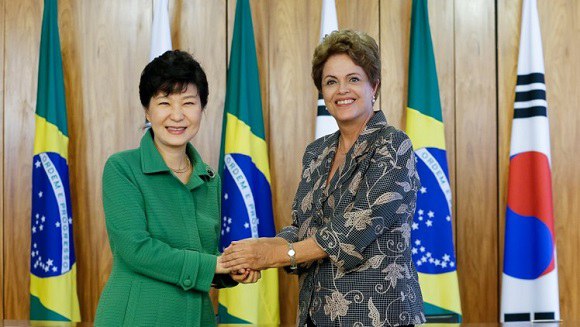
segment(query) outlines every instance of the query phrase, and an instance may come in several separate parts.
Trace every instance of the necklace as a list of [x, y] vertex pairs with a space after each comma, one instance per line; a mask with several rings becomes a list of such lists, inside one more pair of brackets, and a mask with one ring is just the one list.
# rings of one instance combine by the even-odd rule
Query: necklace
[[188, 157], [189, 156], [186, 156], [186, 160], [185, 167], [183, 168], [173, 169], [175, 168], [169, 167], [174, 173], [179, 174], [185, 173], [188, 172], [191, 166], [191, 163]]

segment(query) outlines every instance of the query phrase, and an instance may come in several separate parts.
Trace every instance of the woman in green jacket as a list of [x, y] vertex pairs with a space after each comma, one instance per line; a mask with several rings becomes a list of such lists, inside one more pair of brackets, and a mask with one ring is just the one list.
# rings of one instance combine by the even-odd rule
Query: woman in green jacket
[[248, 283], [257, 281], [260, 276], [258, 271], [242, 271], [232, 274], [219, 263], [220, 203], [221, 193], [219, 176], [205, 163], [190, 142], [199, 130], [202, 114], [208, 100], [208, 85], [205, 73], [198, 62], [189, 54], [177, 50], [168, 51], [148, 64], [142, 72], [139, 88], [140, 99], [151, 127], [142, 138], [139, 148], [114, 154], [107, 160], [103, 175], [103, 202], [107, 229], [113, 257], [112, 272], [101, 296], [97, 310], [95, 326], [215, 326], [213, 308], [208, 293], [212, 285], [216, 288], [234, 286], [239, 282]]

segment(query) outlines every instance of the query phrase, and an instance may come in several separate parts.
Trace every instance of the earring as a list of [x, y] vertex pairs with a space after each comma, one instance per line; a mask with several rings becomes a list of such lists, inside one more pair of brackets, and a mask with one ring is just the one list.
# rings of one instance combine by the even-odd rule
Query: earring
[[374, 105], [376, 101], [376, 96], [373, 96], [371, 103], [372, 101], [372, 105]]

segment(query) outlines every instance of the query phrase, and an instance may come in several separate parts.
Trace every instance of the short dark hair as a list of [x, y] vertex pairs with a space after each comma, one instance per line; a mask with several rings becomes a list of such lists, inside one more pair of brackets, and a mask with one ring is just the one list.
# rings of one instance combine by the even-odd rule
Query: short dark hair
[[140, 101], [144, 108], [148, 108], [150, 103], [151, 98], [161, 92], [166, 94], [170, 94], [184, 91], [188, 84], [196, 85], [202, 106], [204, 109], [208, 99], [208, 84], [206, 75], [200, 64], [194, 59], [192, 55], [186, 52], [178, 50], [170, 50], [159, 56], [146, 65], [141, 75], [139, 89]]
[[375, 40], [366, 33], [358, 31], [345, 29], [346, 30], [334, 31], [325, 37], [322, 41], [316, 48], [313, 55], [312, 64], [312, 77], [315, 85], [320, 92], [322, 88], [322, 79], [323, 69], [326, 62], [330, 57], [336, 54], [347, 54], [355, 64], [361, 67], [367, 75], [370, 80], [371, 84], [378, 83], [380, 87], [381, 62], [380, 57], [379, 48]]

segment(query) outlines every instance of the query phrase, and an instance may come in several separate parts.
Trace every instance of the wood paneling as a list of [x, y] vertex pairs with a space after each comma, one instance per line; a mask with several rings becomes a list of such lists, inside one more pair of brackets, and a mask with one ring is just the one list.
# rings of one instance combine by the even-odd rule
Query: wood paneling
[[[379, 7], [379, 0], [336, 0], [337, 17], [339, 29], [353, 29], [366, 32], [378, 42], [379, 42], [379, 28], [380, 30], [379, 17], [380, 12]], [[316, 8], [321, 8], [321, 4]]]
[[407, 103], [407, 86], [409, 45], [411, 10], [411, 1], [396, 1], [382, 0], [380, 4], [380, 45], [382, 70], [381, 74], [382, 80], [379, 100], [381, 108], [384, 112], [389, 123], [403, 130], [405, 125], [404, 118], [404, 109]]
[[580, 321], [580, 280], [577, 275], [580, 268], [580, 230], [577, 226], [577, 217], [580, 210], [580, 171], [576, 162], [580, 148], [580, 132], [578, 128], [580, 121], [578, 92], [580, 88], [580, 37], [580, 2], [572, 0], [560, 0], [556, 1], [537, 1], [542, 31], [546, 78], [548, 109], [551, 131], [551, 143], [554, 211], [558, 258], [560, 289], [561, 317], [569, 321]]
[[28, 319], [29, 298], [28, 294], [29, 284], [31, 175], [31, 165], [33, 149], [34, 124], [38, 69], [38, 58], [40, 39], [42, 10], [43, 6], [36, 1], [4, 1], [5, 13], [3, 18], [5, 26], [4, 69], [5, 90], [4, 95], [4, 168], [5, 174], [3, 182], [5, 190], [11, 190], [4, 194], [4, 287], [4, 316], [16, 319]]
[[[4, 147], [0, 145], [0, 182], [0, 207], [1, 216], [0, 221], [0, 253], [3, 254], [4, 246], [4, 229], [3, 225], [4, 209], [4, 151]], [[4, 10], [5, 2], [0, 2], [0, 67], [3, 73], [5, 69], [4, 62], [4, 51], [5, 46], [4, 42], [5, 26], [4, 20], [5, 14]], [[4, 77], [2, 72], [0, 80], [0, 144], [4, 145], [4, 134], [3, 130], [4, 124]], [[4, 269], [0, 269], [0, 317], [4, 316], [4, 273]], [[4, 267], [4, 256], [0, 254], [0, 267]]]
[[[317, 96], [310, 77], [310, 63], [312, 54], [318, 40], [320, 21], [320, 3], [302, 0], [297, 2], [285, 1], [270, 2], [269, 17], [268, 63], [270, 68], [269, 73], [269, 123], [271, 132], [269, 148], [272, 177], [272, 184], [274, 207], [277, 229], [291, 224], [290, 208], [300, 178], [302, 154], [306, 146], [314, 137], [315, 105]], [[297, 303], [297, 277], [281, 273], [280, 278], [281, 283], [289, 287], [280, 287], [280, 302], [284, 304], [280, 319], [282, 323], [294, 322]]]
[[[487, 0], [442, 0], [429, 2], [430, 23], [438, 73], [454, 202], [457, 258], [465, 322], [489, 322], [498, 321], [499, 291], [509, 148], [519, 34], [521, 1], [497, 0]], [[106, 159], [111, 153], [138, 146], [144, 114], [138, 99], [139, 76], [148, 59], [153, 2], [140, 0], [115, 1], [59, 0], [60, 28], [71, 142], [69, 152], [75, 242], [77, 253], [79, 295], [84, 322], [93, 320], [99, 296], [112, 267], [101, 203], [101, 172]], [[0, 80], [0, 122], [2, 126], [0, 157], [0, 209], [3, 213], [0, 239], [3, 294], [0, 310], [6, 319], [28, 319], [28, 298], [31, 162], [42, 5], [40, 0], [0, 1], [0, 66], [3, 70]], [[316, 91], [310, 76], [312, 52], [318, 43], [322, 0], [251, 0], [267, 139], [269, 145], [275, 218], [278, 229], [290, 223], [290, 208], [300, 176], [302, 153], [314, 137]], [[580, 203], [577, 193], [580, 176], [573, 157], [580, 151], [577, 89], [580, 84], [580, 41], [580, 4], [573, 0], [538, 1], [544, 48], [552, 142], [553, 183], [560, 280], [562, 318], [568, 321], [580, 321], [580, 284], [576, 276], [580, 263], [580, 229], [572, 228]], [[217, 168], [226, 85], [226, 73], [236, 0], [169, 0], [173, 46], [193, 53], [207, 72], [211, 92], [201, 131], [193, 142], [207, 162]], [[379, 42], [383, 67], [380, 106], [392, 124], [404, 129], [407, 92], [408, 49], [411, 1], [373, 0], [336, 0], [339, 27], [364, 30]], [[280, 272], [281, 323], [294, 324], [298, 289], [296, 278]]]
[[458, 271], [463, 311], [466, 321], [485, 322], [498, 321], [498, 264], [497, 165], [496, 65], [495, 46], [495, 6], [493, 0], [481, 0], [467, 1], [455, 0], [455, 12], [455, 60], [455, 94], [456, 114], [455, 119], [456, 167], [457, 189], [456, 196], [457, 218], [456, 222]]
[[227, 67], [224, 65], [226, 58], [226, 26], [226, 0], [211, 1], [201, 0], [178, 0], [169, 12], [173, 20], [172, 29], [174, 48], [189, 51], [201, 63], [208, 77], [210, 93], [200, 131], [193, 142], [203, 159], [213, 167], [217, 169], [222, 128], [223, 109], [225, 101]]
[[[500, 278], [503, 270], [503, 243], [505, 235], [505, 209], [507, 205], [507, 187], [509, 167], [509, 162], [511, 127], [513, 112], [513, 105], [515, 97], [515, 90], [517, 74], [517, 65], [519, 42], [519, 34], [521, 22], [521, 7], [522, 1], [508, 1], [498, 1], [498, 15], [497, 19], [498, 23], [498, 74], [498, 177], [499, 185], [498, 189], [499, 217], [498, 235], [499, 239], [499, 257], [498, 266]], [[498, 293], [501, 295], [501, 287]], [[501, 278], [499, 285], [501, 286]]]
[[[455, 118], [456, 113], [455, 98], [455, 51], [454, 26], [454, 0], [447, 0], [443, 1], [429, 1], [429, 17], [438, 78], [442, 111], [445, 130], [445, 136], [447, 157], [449, 169], [449, 175], [452, 192], [452, 225], [455, 232], [458, 219], [464, 219], [457, 216], [456, 196], [457, 192], [456, 186], [457, 182], [456, 175], [456, 164], [455, 155], [456, 151], [455, 142]], [[456, 240], [456, 232], [454, 235]]]
[[71, 144], [70, 148], [71, 186], [73, 197], [74, 227], [77, 252], [79, 295], [82, 318], [87, 321], [92, 321], [100, 293], [108, 277], [111, 267], [111, 256], [105, 227], [101, 201], [101, 173], [107, 157], [118, 151], [136, 147], [140, 138], [144, 116], [138, 97], [138, 85], [140, 73], [148, 59], [152, 4], [135, 1], [68, 2], [67, 6], [61, 1], [61, 33], [63, 40], [65, 75]]

